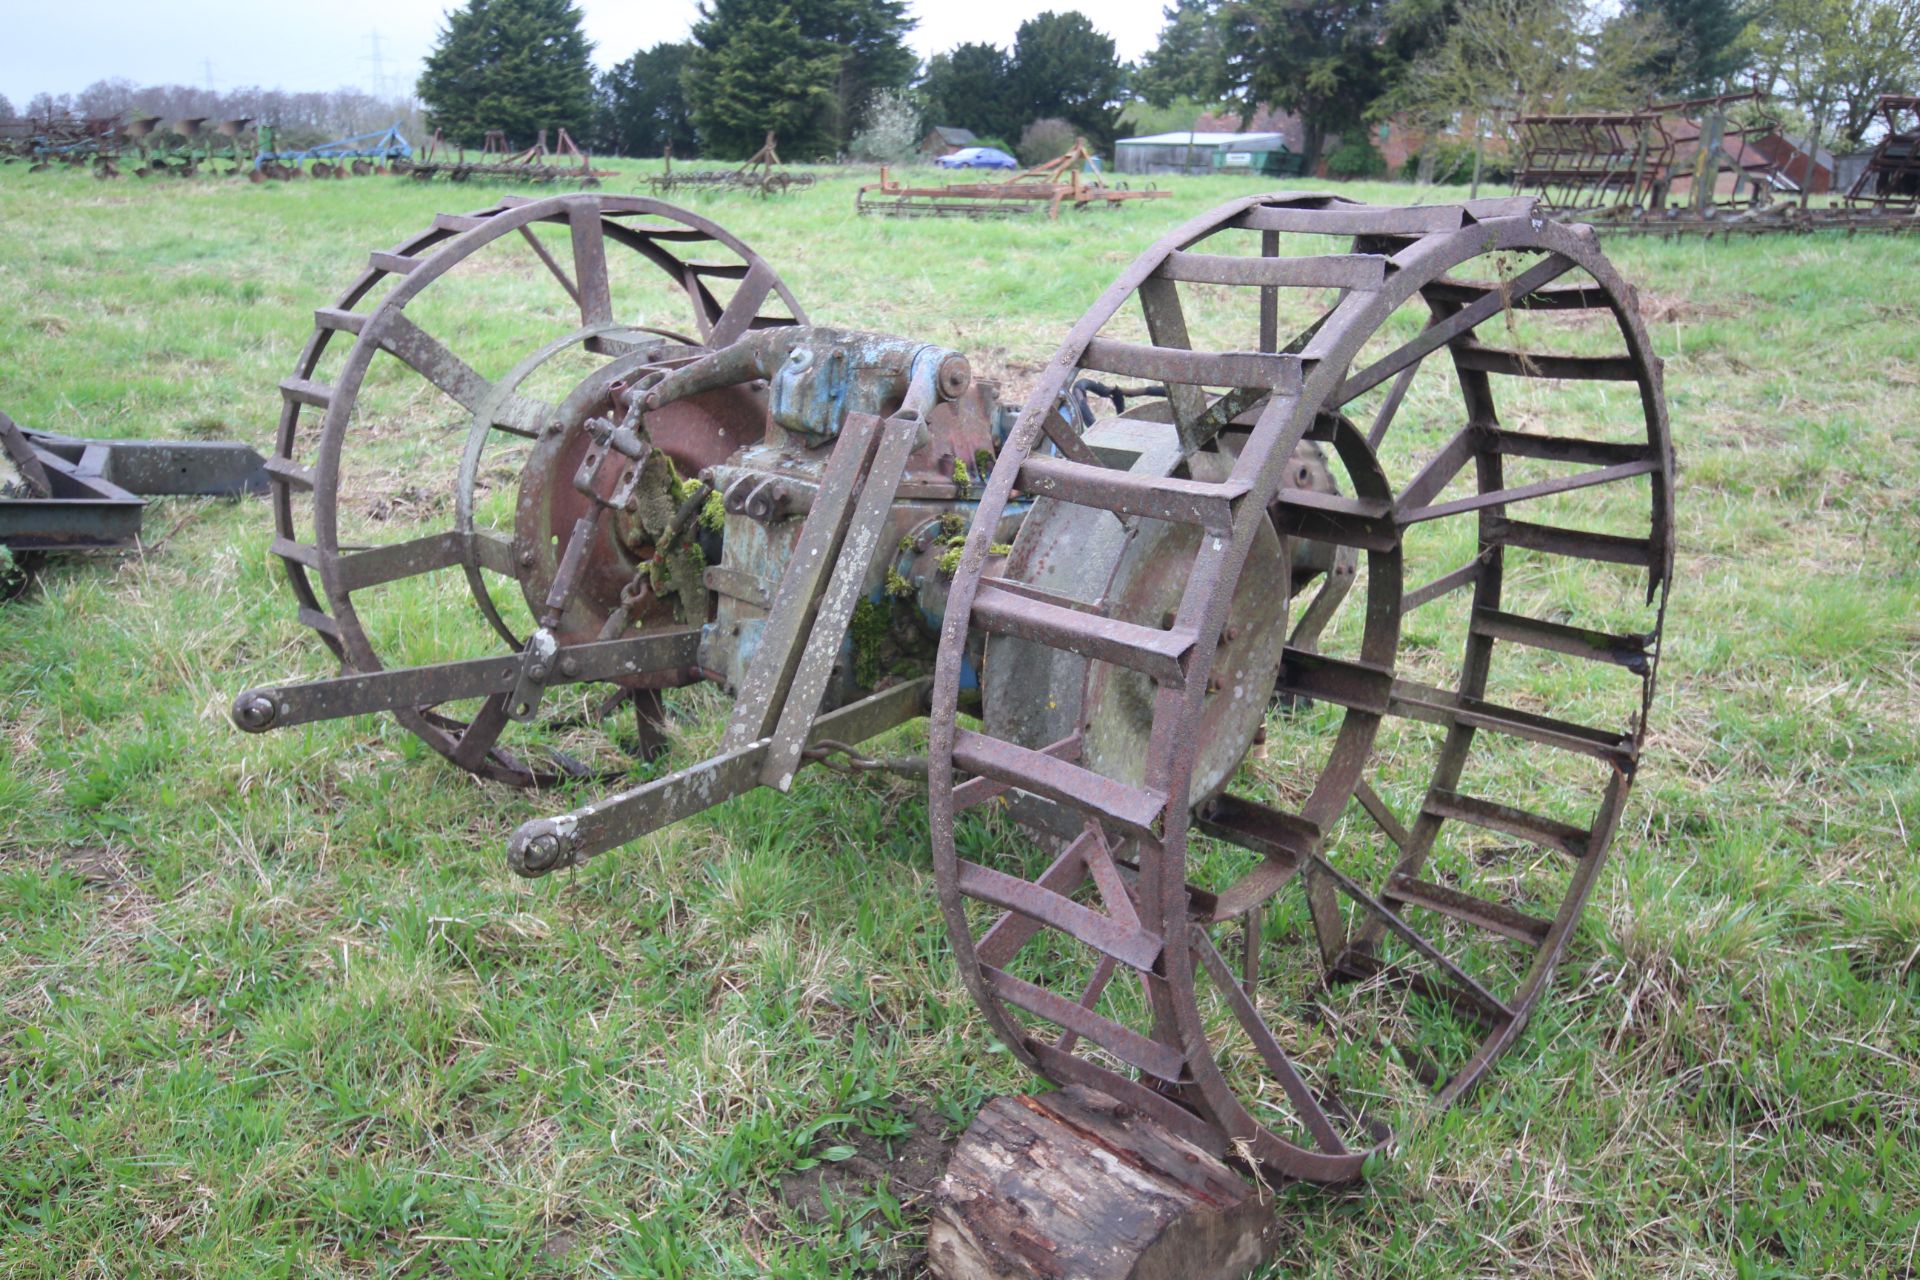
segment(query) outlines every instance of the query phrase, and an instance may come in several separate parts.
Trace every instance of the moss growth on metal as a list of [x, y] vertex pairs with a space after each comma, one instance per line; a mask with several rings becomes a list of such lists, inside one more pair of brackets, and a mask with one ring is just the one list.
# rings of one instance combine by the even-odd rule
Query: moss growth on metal
[[706, 608], [706, 590], [703, 573], [708, 563], [698, 543], [688, 540], [673, 548], [655, 555], [646, 565], [648, 580], [655, 595], [662, 599], [675, 599], [676, 616], [685, 623], [704, 619]]
[[869, 599], [863, 599], [856, 604], [849, 626], [854, 678], [861, 687], [870, 688], [877, 682], [883, 669], [884, 648], [891, 628], [891, 610], [887, 604]]
[[894, 569], [888, 569], [885, 581], [885, 590], [887, 595], [896, 599], [904, 599], [912, 597], [916, 592], [913, 582]]
[[974, 458], [974, 472], [984, 480], [992, 471], [995, 459], [993, 453], [985, 447], [976, 451]]
[[962, 487], [970, 487], [973, 482], [965, 462], [956, 458], [953, 470], [953, 479], [955, 484]]
[[[677, 615], [684, 621], [704, 620], [706, 610], [705, 557], [693, 540], [682, 538], [677, 546], [659, 548], [646, 566], [647, 577], [656, 597], [674, 600]], [[631, 518], [650, 539], [662, 539], [671, 528], [681, 502], [690, 491], [667, 454], [656, 452], [648, 456], [634, 491], [635, 506]]]
[[951, 545], [937, 560], [937, 566], [940, 572], [949, 577], [956, 573], [964, 551], [964, 540]]
[[709, 495], [702, 509], [699, 519], [700, 527], [718, 533], [724, 529], [726, 513], [723, 499], [719, 491], [713, 491]]
[[949, 540], [958, 536], [964, 536], [968, 527], [968, 521], [966, 517], [958, 513], [950, 512], [940, 516], [940, 538]]

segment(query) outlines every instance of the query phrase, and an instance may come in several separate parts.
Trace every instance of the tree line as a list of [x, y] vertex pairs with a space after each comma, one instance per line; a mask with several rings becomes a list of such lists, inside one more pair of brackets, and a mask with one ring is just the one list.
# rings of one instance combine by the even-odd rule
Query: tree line
[[1792, 134], [1855, 149], [1865, 141], [1880, 94], [1920, 88], [1920, 0], [1180, 0], [1168, 10], [1160, 42], [1131, 79], [1138, 96], [1157, 106], [1177, 101], [1224, 104], [1245, 120], [1267, 105], [1299, 116], [1310, 165], [1329, 135], [1360, 136], [1369, 125], [1397, 116], [1437, 133], [1470, 117], [1475, 128], [1526, 113], [1633, 109], [1658, 101], [1760, 88], [1775, 96]]
[[96, 81], [75, 94], [38, 93], [18, 108], [0, 94], [0, 122], [22, 117], [29, 119], [161, 117], [167, 121], [200, 117], [214, 122], [242, 118], [273, 127], [281, 148], [303, 148], [334, 139], [378, 131], [397, 123], [405, 135], [417, 143], [423, 121], [418, 104], [410, 100], [379, 96], [348, 87], [327, 92], [292, 92], [251, 86], [220, 90], [184, 85], [139, 85], [122, 77]]
[[[896, 151], [928, 123], [959, 126], [996, 141], [1016, 139], [1036, 120], [1058, 121], [1104, 147], [1118, 132], [1131, 69], [1118, 58], [1114, 42], [1080, 12], [1044, 13], [1022, 24], [1011, 49], [966, 43], [922, 65], [906, 42], [913, 25], [905, 0], [704, 0], [688, 40], [641, 49], [597, 75], [573, 0], [471, 0], [449, 16], [418, 87], [432, 126], [471, 146], [488, 127], [519, 134], [560, 125], [599, 151], [653, 157], [666, 151], [738, 159], [753, 153], [771, 129], [788, 160], [830, 159], [875, 147]], [[911, 129], [901, 127], [902, 109], [913, 116]]]
[[[1021, 24], [1010, 48], [966, 42], [920, 63], [906, 42], [913, 25], [904, 0], [703, 0], [688, 40], [645, 47], [597, 74], [575, 0], [471, 0], [449, 14], [417, 87], [426, 120], [416, 123], [409, 104], [358, 93], [290, 94], [253, 88], [223, 92], [102, 80], [76, 96], [35, 97], [25, 114], [253, 116], [304, 142], [385, 126], [440, 129], [450, 141], [477, 148], [488, 130], [503, 129], [516, 147], [558, 127], [599, 153], [745, 158], [774, 130], [785, 159], [902, 158], [929, 125], [965, 127], [987, 143], [1060, 147], [1078, 133], [1103, 150], [1120, 132], [1186, 127], [1205, 111], [1245, 124], [1274, 109], [1297, 116], [1309, 166], [1335, 136], [1367, 152], [1369, 127], [1393, 117], [1435, 134], [1491, 126], [1530, 111], [1631, 109], [1647, 102], [1758, 87], [1771, 92], [1792, 136], [1850, 151], [1867, 140], [1880, 94], [1920, 91], [1920, 0], [1173, 0], [1156, 46], [1136, 66], [1120, 60], [1113, 41], [1080, 11], [1045, 12]], [[0, 120], [14, 109], [0, 97]]]
[[1113, 41], [1080, 12], [1045, 12], [1021, 24], [1011, 48], [967, 42], [919, 64], [905, 42], [913, 24], [903, 0], [705, 0], [688, 40], [641, 49], [596, 77], [573, 0], [473, 0], [450, 19], [420, 88], [433, 120], [463, 137], [482, 127], [513, 127], [524, 100], [545, 123], [563, 123], [607, 152], [745, 157], [774, 129], [787, 159], [811, 159], [893, 149], [928, 125], [958, 126], [1002, 145], [1044, 122], [1057, 138], [1079, 133], [1105, 148], [1130, 120], [1191, 120], [1208, 109], [1245, 123], [1271, 108], [1296, 115], [1310, 166], [1334, 135], [1364, 147], [1368, 127], [1394, 117], [1439, 134], [1470, 119], [1474, 128], [1532, 111], [1631, 109], [1649, 102], [1759, 87], [1775, 95], [1793, 132], [1851, 150], [1866, 140], [1879, 94], [1920, 89], [1920, 0], [1174, 0], [1155, 48], [1135, 66], [1118, 59]]

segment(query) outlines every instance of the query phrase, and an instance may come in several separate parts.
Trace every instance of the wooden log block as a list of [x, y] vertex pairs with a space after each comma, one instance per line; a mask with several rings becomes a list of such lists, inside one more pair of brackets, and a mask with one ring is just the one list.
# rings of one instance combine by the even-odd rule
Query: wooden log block
[[1101, 1092], [1073, 1085], [1053, 1094], [996, 1098], [984, 1107], [957, 1146], [934, 1196], [927, 1250], [932, 1275], [945, 1280], [1236, 1280], [1270, 1258], [1278, 1240], [1271, 1198], [1218, 1159]]

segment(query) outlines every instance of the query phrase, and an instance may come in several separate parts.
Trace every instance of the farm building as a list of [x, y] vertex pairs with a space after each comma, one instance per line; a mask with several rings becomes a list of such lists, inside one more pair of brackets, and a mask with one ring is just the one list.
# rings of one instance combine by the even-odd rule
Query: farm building
[[924, 158], [935, 159], [978, 144], [978, 139], [972, 131], [964, 128], [949, 126], [932, 126], [917, 147]]
[[1199, 173], [1240, 170], [1270, 174], [1297, 172], [1298, 159], [1279, 132], [1245, 133], [1205, 131], [1182, 131], [1116, 140], [1115, 167], [1119, 173]]

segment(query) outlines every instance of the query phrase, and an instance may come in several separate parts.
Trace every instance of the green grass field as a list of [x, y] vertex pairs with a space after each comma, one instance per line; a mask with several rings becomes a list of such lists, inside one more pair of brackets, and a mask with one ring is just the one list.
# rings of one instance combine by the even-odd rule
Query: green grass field
[[[954, 973], [934, 896], [921, 787], [809, 772], [788, 798], [756, 793], [574, 872], [531, 883], [510, 875], [500, 848], [515, 824], [579, 801], [477, 784], [381, 717], [248, 738], [227, 721], [232, 694], [262, 681], [331, 674], [270, 557], [265, 504], [165, 500], [149, 509], [144, 553], [52, 562], [28, 597], [0, 607], [0, 1273], [9, 1276], [825, 1276], [912, 1273], [924, 1217], [889, 1186], [858, 1189], [803, 1217], [780, 1198], [783, 1179], [903, 1136], [899, 1106], [916, 1103], [958, 1131], [985, 1097], [1033, 1083], [989, 1034]], [[1651, 745], [1609, 865], [1541, 1017], [1465, 1106], [1413, 1129], [1361, 1187], [1284, 1187], [1281, 1276], [1896, 1276], [1920, 1275], [1920, 241], [1827, 237], [1608, 246], [1641, 298], [1663, 357], [1680, 468], [1678, 565]], [[279, 396], [312, 317], [377, 248], [505, 192], [369, 178], [330, 184], [118, 183], [0, 168], [0, 406], [24, 425], [87, 436], [234, 437], [268, 451]], [[1172, 199], [1093, 216], [990, 224], [856, 219], [852, 180], [833, 176], [783, 199], [689, 198], [773, 262], [817, 322], [921, 335], [971, 353], [976, 369], [1019, 388], [1113, 275], [1166, 228], [1247, 189], [1226, 178], [1180, 182]], [[420, 409], [370, 485], [404, 503], [407, 465], [460, 447], [444, 405]], [[489, 350], [512, 357], [542, 307], [506, 284], [501, 311], [469, 317]], [[1379, 186], [1355, 194], [1404, 203], [1413, 189]], [[425, 596], [411, 625], [436, 626]]]

